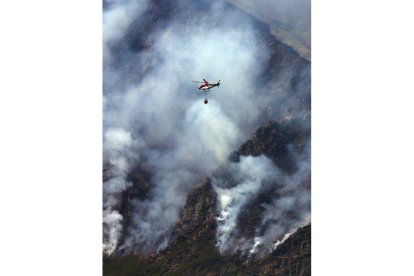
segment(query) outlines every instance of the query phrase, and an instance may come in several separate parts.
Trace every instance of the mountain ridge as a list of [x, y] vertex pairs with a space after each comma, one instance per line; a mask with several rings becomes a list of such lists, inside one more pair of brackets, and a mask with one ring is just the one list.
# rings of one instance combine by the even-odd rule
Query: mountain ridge
[[129, 254], [121, 256], [104, 256], [104, 275], [310, 275], [311, 255], [310, 247], [311, 241], [311, 228], [309, 224], [292, 234], [271, 253], [263, 258], [253, 258], [247, 259], [232, 255], [221, 255], [215, 245], [214, 232], [216, 225], [216, 202], [214, 188], [208, 178], [204, 183], [188, 195], [185, 206], [168, 247], [159, 253], [153, 253], [146, 257], [135, 254]]
[[[272, 252], [264, 256], [254, 255], [247, 259], [236, 254], [221, 254], [216, 247], [217, 207], [217, 199], [211, 179], [208, 178], [188, 194], [179, 220], [168, 235], [171, 234], [168, 245], [164, 250], [144, 255], [137, 252], [122, 250], [115, 252], [113, 256], [104, 255], [104, 275], [256, 275], [310, 275], [310, 264], [311, 228], [310, 224], [299, 229], [292, 234]], [[304, 110], [306, 117], [302, 122], [286, 119], [275, 118], [272, 114], [275, 105], [281, 105], [273, 99], [268, 104], [268, 109], [264, 106], [262, 111], [263, 117], [254, 135], [246, 140], [229, 158], [230, 162], [236, 163], [244, 156], [267, 156], [277, 168], [288, 175], [292, 175], [298, 170], [291, 151], [300, 153], [305, 151], [305, 144], [310, 138], [310, 126], [302, 126], [309, 123], [310, 99], [310, 85], [304, 84], [302, 104], [296, 108]], [[267, 64], [259, 76], [259, 82], [266, 84], [276, 78], [282, 78], [288, 88], [297, 86], [302, 80], [301, 72], [310, 66], [310, 62], [299, 55], [293, 48], [278, 40], [272, 35], [269, 25], [256, 19], [253, 23], [259, 38], [258, 43], [263, 49], [270, 48], [270, 56]], [[128, 174], [127, 179], [131, 184], [120, 196], [119, 211], [123, 218], [123, 232], [119, 244], [122, 245], [134, 210], [133, 201], [150, 199], [153, 186], [151, 182], [152, 171], [143, 164], [136, 164]], [[151, 1], [150, 9], [145, 13], [148, 22], [141, 26], [137, 23], [132, 24], [129, 31], [130, 38], [127, 46], [136, 52], [147, 51], [153, 46], [151, 31], [163, 24], [167, 24], [169, 19], [178, 9], [168, 0], [162, 3], [158, 1]], [[242, 226], [240, 231], [243, 236], [251, 237], [264, 212], [263, 203], [269, 204], [274, 193], [260, 192], [254, 201], [248, 203], [240, 214], [237, 223]], [[190, 7], [182, 19], [184, 25], [194, 24], [198, 19]], [[310, 174], [302, 186], [310, 190]], [[293, 71], [294, 76], [287, 78], [280, 72]], [[284, 97], [288, 99], [298, 95], [285, 93]], [[121, 45], [117, 51], [122, 51], [125, 45]], [[234, 5], [226, 4], [245, 13]], [[277, 94], [273, 89], [267, 92]], [[122, 62], [113, 60], [119, 63], [122, 67]], [[135, 73], [133, 68], [129, 71]], [[263, 124], [267, 120], [271, 122]]]

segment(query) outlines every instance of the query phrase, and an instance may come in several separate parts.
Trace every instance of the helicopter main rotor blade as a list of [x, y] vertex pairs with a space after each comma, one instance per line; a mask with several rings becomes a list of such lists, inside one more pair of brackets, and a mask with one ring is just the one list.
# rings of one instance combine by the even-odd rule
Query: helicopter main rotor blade
[[200, 83], [205, 83], [203, 82], [197, 81], [193, 81], [191, 82]]

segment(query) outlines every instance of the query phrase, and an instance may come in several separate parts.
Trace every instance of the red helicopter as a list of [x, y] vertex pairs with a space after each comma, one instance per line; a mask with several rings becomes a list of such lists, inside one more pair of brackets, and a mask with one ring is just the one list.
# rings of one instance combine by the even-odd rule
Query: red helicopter
[[199, 83], [203, 83], [197, 88], [200, 90], [204, 92], [205, 92], [206, 96], [204, 103], [206, 104], [208, 103], [207, 94], [208, 90], [212, 89], [210, 88], [219, 87], [220, 85], [220, 80], [216, 83], [209, 83], [204, 79], [203, 78], [203, 82], [198, 81], [194, 81], [192, 82]]

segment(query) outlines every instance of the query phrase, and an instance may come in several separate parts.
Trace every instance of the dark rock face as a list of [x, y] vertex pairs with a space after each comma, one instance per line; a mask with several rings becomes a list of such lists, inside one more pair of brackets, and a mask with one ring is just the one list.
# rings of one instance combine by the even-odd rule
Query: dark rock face
[[254, 264], [251, 265], [258, 268], [258, 275], [299, 275], [303, 276], [307, 275], [311, 275], [311, 224], [299, 229], [293, 234], [270, 255], [258, 261]]
[[207, 179], [203, 185], [197, 188], [187, 196], [186, 204], [182, 212], [180, 221], [177, 224], [173, 232], [172, 237], [167, 248], [161, 254], [157, 262], [163, 262], [161, 269], [161, 273], [171, 273], [178, 270], [182, 273], [187, 273], [196, 275], [189, 272], [194, 272], [194, 268], [183, 269], [187, 263], [198, 262], [201, 267], [206, 266], [200, 260], [207, 252], [214, 253], [213, 256], [219, 256], [214, 247], [215, 240], [216, 216], [216, 195], [209, 179]]
[[297, 170], [294, 159], [290, 151], [295, 151], [301, 154], [304, 150], [305, 144], [310, 138], [310, 130], [299, 126], [294, 122], [287, 122], [283, 123], [273, 122], [269, 122], [266, 126], [258, 128], [255, 135], [249, 140], [244, 143], [237, 152], [233, 153], [232, 157], [234, 161], [237, 161], [240, 155], [247, 156], [249, 155], [256, 156], [263, 154], [272, 159], [273, 163], [283, 171], [288, 174], [292, 174]]
[[168, 251], [172, 249], [180, 243], [187, 240], [191, 237], [194, 241], [199, 242], [208, 241], [210, 242], [214, 240], [216, 215], [216, 197], [210, 180], [208, 178], [203, 185], [193, 191], [187, 196], [187, 200], [179, 222], [173, 232], [171, 240], [166, 251]]
[[[134, 208], [132, 201], [137, 200], [143, 200], [148, 197], [150, 191], [152, 187], [151, 180], [151, 174], [150, 170], [139, 165], [136, 165], [134, 169], [127, 175], [127, 181], [131, 182], [133, 185], [123, 192], [122, 191], [121, 197], [119, 211], [123, 218], [123, 229], [127, 229], [128, 225], [131, 223], [132, 215]], [[124, 233], [120, 240], [121, 243], [123, 243], [125, 239], [125, 233]], [[119, 254], [122, 252], [118, 252]]]
[[146, 198], [152, 186], [151, 182], [150, 181], [151, 177], [151, 173], [149, 169], [141, 167], [142, 166], [136, 166], [127, 176], [127, 181], [132, 182], [132, 187], [128, 188], [124, 193], [124, 194], [128, 199], [132, 198], [136, 198], [142, 200]]
[[237, 219], [238, 230], [241, 237], [250, 238], [254, 238], [257, 226], [261, 223], [265, 209], [264, 204], [270, 204], [272, 200], [275, 195], [272, 191], [263, 191], [253, 200], [245, 206], [244, 206], [239, 215]]
[[221, 256], [215, 247], [216, 207], [216, 196], [209, 180], [206, 180], [204, 184], [189, 194], [181, 218], [174, 231], [170, 244], [163, 252], [146, 257], [135, 255], [104, 257], [104, 275], [208, 275], [311, 275], [311, 229], [310, 225], [303, 227], [293, 234], [283, 243], [278, 246], [274, 252], [262, 259], [244, 260], [234, 256]]

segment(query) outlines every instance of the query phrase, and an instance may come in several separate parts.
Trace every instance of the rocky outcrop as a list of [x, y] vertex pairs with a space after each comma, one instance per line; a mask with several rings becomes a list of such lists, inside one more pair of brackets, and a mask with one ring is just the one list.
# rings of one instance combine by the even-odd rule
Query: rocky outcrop
[[238, 161], [238, 159], [241, 155], [246, 156], [250, 155], [253, 156], [258, 156], [263, 154], [272, 159], [273, 163], [277, 166], [284, 172], [290, 174], [294, 173], [297, 169], [292, 151], [299, 153], [304, 152], [306, 141], [310, 139], [310, 130], [302, 127], [293, 121], [281, 123], [272, 121], [265, 126], [258, 128], [254, 136], [243, 144], [242, 145], [237, 152], [233, 153], [232, 158], [233, 161]]
[[158, 254], [153, 254], [146, 257], [134, 255], [113, 256], [104, 258], [104, 275], [226, 275], [311, 275], [311, 229], [310, 224], [296, 231], [283, 243], [279, 245], [273, 253], [268, 255], [263, 258], [253, 259], [247, 261], [236, 256], [221, 256], [215, 246], [216, 208], [216, 196], [210, 181], [207, 181], [188, 195], [180, 221], [176, 226], [170, 243], [166, 250]]
[[180, 221], [177, 224], [173, 232], [167, 251], [181, 243], [190, 239], [195, 242], [203, 242], [205, 241], [210, 242], [214, 240], [216, 211], [216, 197], [210, 180], [208, 178], [204, 184], [191, 192], [187, 197], [186, 203], [182, 212]]
[[167, 248], [161, 254], [159, 262], [165, 259], [169, 259], [161, 266], [162, 273], [172, 272], [178, 270], [183, 271], [184, 264], [199, 260], [206, 248], [214, 249], [216, 221], [216, 195], [209, 179], [207, 179], [202, 185], [191, 192], [187, 197], [186, 203], [181, 215], [181, 219], [177, 224], [173, 232], [172, 237]]

